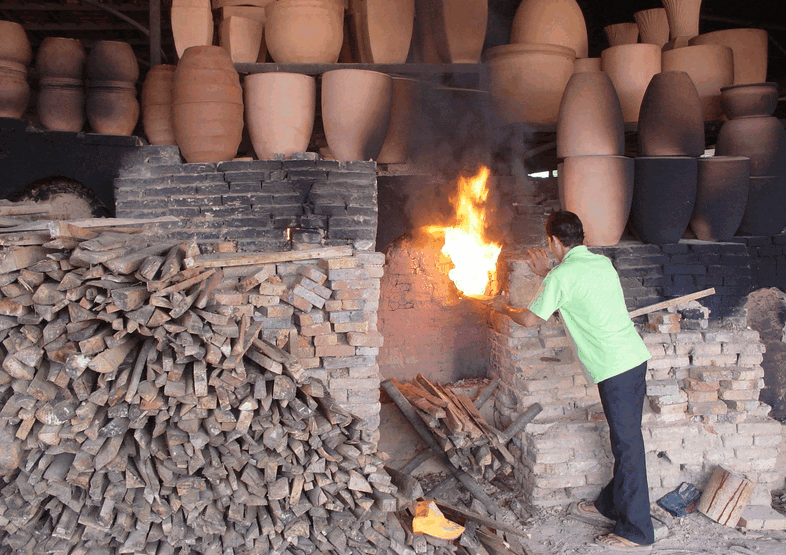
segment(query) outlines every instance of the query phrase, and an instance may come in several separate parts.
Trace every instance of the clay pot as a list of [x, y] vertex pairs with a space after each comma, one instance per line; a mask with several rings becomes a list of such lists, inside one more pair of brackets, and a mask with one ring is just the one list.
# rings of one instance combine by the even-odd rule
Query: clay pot
[[586, 23], [578, 3], [574, 0], [523, 0], [516, 11], [511, 29], [510, 40], [511, 44], [544, 44], [559, 45], [572, 49], [578, 58], [586, 58], [588, 54], [588, 43]]
[[727, 46], [732, 49], [734, 60], [734, 72], [733, 85], [765, 82], [767, 77], [768, 43], [768, 32], [760, 29], [742, 28], [717, 31], [693, 37], [690, 41], [690, 45], [706, 45], [713, 44]]
[[574, 51], [566, 47], [550, 44], [511, 44], [491, 48], [486, 52], [489, 68], [489, 82], [495, 108], [503, 123], [531, 122], [536, 123], [556, 123], [561, 98], [568, 81], [572, 75], [575, 56]]
[[650, 157], [671, 156], [701, 156], [705, 149], [704, 123], [699, 95], [693, 82], [687, 73], [680, 71], [669, 71], [654, 75], [643, 98], [638, 123], [638, 152], [640, 156]]
[[97, 41], [88, 55], [87, 64], [87, 73], [90, 80], [103, 81], [121, 81], [131, 83], [135, 83], [139, 75], [139, 70], [137, 61], [131, 45], [125, 42], [113, 41]]
[[417, 91], [418, 82], [414, 79], [399, 77], [393, 77], [393, 100], [389, 127], [381, 151], [376, 161], [380, 163], [405, 163], [409, 155], [410, 136], [412, 129], [414, 113], [414, 107]]
[[338, 59], [343, 40], [343, 8], [329, 0], [279, 0], [266, 6], [265, 39], [268, 51], [276, 63], [335, 63]]
[[219, 44], [228, 51], [233, 63], [255, 63], [258, 58], [263, 38], [263, 21], [237, 16], [231, 16], [221, 20], [219, 27]]
[[741, 222], [744, 214], [748, 195], [750, 174], [750, 160], [744, 157], [728, 156], [714, 156], [698, 159], [697, 197], [690, 223], [691, 229], [698, 239], [708, 241], [727, 241], [733, 237]]
[[351, 0], [349, 4], [352, 14], [351, 22], [354, 29], [353, 37], [360, 57], [359, 61], [365, 63], [402, 63], [406, 62], [413, 33], [415, 9], [415, 0], [396, 0], [392, 1], [378, 0]]
[[316, 81], [312, 76], [289, 73], [272, 72], [247, 75], [244, 81], [244, 98], [246, 122], [255, 153], [259, 159], [271, 159], [277, 154], [283, 154], [289, 158], [293, 152], [306, 152], [313, 129], [316, 105]]
[[161, 64], [152, 67], [148, 73], [144, 82], [141, 95], [141, 106], [144, 130], [150, 145], [176, 145], [173, 126], [172, 109], [172, 88], [175, 69], [174, 65]]
[[27, 80], [27, 71], [25, 66], [19, 63], [4, 60], [0, 60], [0, 117], [17, 118], [21, 118], [25, 111], [29, 100], [30, 89]]
[[91, 81], [86, 103], [86, 113], [90, 126], [95, 133], [113, 135], [130, 135], [133, 131], [138, 120], [140, 108], [136, 96], [136, 88], [131, 84], [114, 81]]
[[187, 48], [178, 63], [173, 78], [172, 94], [173, 126], [177, 144], [187, 162], [212, 163], [233, 159], [236, 154], [242, 137], [243, 121], [243, 93], [238, 75], [228, 54], [223, 48], [211, 46]]
[[392, 78], [385, 74], [364, 70], [341, 69], [325, 72], [322, 77], [321, 100], [322, 117], [325, 133], [329, 148], [336, 160], [343, 161], [376, 159], [381, 149], [388, 129], [391, 113], [393, 90]]
[[702, 0], [662, 0], [666, 13], [668, 21], [671, 39], [679, 37], [693, 37], [699, 35], [699, 19], [701, 3]]
[[0, 37], [4, 37], [0, 41], [0, 61], [6, 61], [11, 62], [25, 66], [29, 64], [32, 58], [32, 51], [31, 46], [24, 29], [20, 24], [13, 22], [4, 20], [0, 20]]
[[86, 98], [84, 85], [81, 79], [74, 79], [50, 77], [40, 79], [40, 90], [37, 100], [37, 112], [42, 123], [48, 130], [68, 132], [78, 132], [82, 130], [86, 117], [85, 110]]
[[669, 26], [666, 11], [663, 7], [639, 11], [634, 13], [634, 18], [638, 26], [639, 32], [640, 42], [643, 43], [655, 44], [662, 48], [669, 39]]
[[266, 18], [264, 7], [253, 5], [237, 5], [233, 6], [221, 7], [221, 18], [226, 19], [233, 16], [238, 16], [259, 21], [264, 25]]
[[[774, 117], [758, 117], [731, 120], [724, 122], [719, 132], [716, 144], [716, 155], [721, 156], [742, 156], [750, 158], [750, 174], [754, 176], [779, 175], [780, 171], [775, 171], [776, 166], [780, 168], [785, 162], [779, 159], [780, 144], [784, 142], [786, 132], [778, 119]], [[780, 155], [786, 154], [785, 150]]]
[[565, 206], [566, 210], [576, 213], [583, 223], [585, 238], [584, 244], [591, 246], [612, 246], [618, 242], [626, 226], [631, 207], [633, 189], [634, 167], [633, 159], [621, 156], [581, 156], [565, 158], [562, 167]]
[[557, 166], [557, 177], [558, 195], [560, 207], [560, 210], [566, 210], [565, 204], [564, 181], [564, 165], [561, 161]]
[[488, 0], [425, 0], [426, 16], [430, 21], [435, 47], [440, 60], [444, 63], [479, 63], [486, 33], [488, 14]]
[[561, 158], [568, 157], [598, 155], [623, 155], [625, 146], [624, 141], [624, 125], [621, 106], [613, 84], [605, 72], [581, 72], [573, 75], [568, 82], [561, 101], [556, 132], [557, 156]]
[[724, 114], [730, 119], [736, 119], [752, 117], [765, 117], [772, 116], [777, 106], [778, 100], [778, 87], [776, 83], [756, 83], [730, 86], [721, 89], [721, 104]]
[[208, 46], [212, 45], [214, 30], [214, 23], [210, 0], [173, 0], [171, 11], [171, 25], [177, 56], [181, 58], [187, 48], [195, 46]]
[[690, 76], [694, 83], [701, 99], [703, 117], [705, 121], [720, 120], [723, 114], [721, 106], [721, 88], [730, 86], [733, 80], [734, 65], [732, 52], [730, 48], [718, 45], [701, 45], [686, 47], [662, 53], [662, 71], [684, 71]]
[[750, 178], [750, 184], [745, 211], [736, 235], [759, 236], [771, 236], [779, 234], [786, 226], [786, 211], [782, 209], [786, 203], [786, 175], [779, 176], [755, 176]]
[[622, 23], [614, 24], [604, 27], [604, 32], [610, 46], [616, 46], [626, 44], [637, 44], [639, 32], [638, 25], [634, 22], [624, 22]]
[[83, 79], [86, 55], [80, 40], [60, 37], [47, 37], [42, 42], [38, 50], [36, 60], [36, 68], [39, 78], [56, 78]]
[[601, 64], [601, 58], [576, 58], [574, 62], [574, 73], [587, 72], [598, 72], [602, 71]]
[[686, 37], [678, 37], [665, 43], [662, 48], [662, 52], [665, 52], [676, 49], [683, 48], [690, 46], [690, 38]]
[[639, 157], [635, 159], [635, 168], [633, 198], [631, 212], [631, 220], [636, 231], [643, 242], [661, 245], [678, 242], [688, 227], [696, 198], [698, 168], [697, 157], [667, 156], [665, 157]]
[[602, 69], [608, 74], [619, 96], [625, 122], [634, 122], [638, 121], [640, 105], [647, 87], [652, 77], [661, 71], [661, 52], [657, 45], [651, 44], [632, 44], [612, 47], [601, 51]]

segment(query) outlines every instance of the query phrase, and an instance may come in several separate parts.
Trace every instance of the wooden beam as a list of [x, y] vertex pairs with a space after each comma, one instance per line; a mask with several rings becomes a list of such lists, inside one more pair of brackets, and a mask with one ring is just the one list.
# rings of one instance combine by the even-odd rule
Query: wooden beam
[[709, 296], [715, 294], [715, 288], [710, 288], [672, 299], [634, 310], [629, 312], [629, 316], [632, 318], [668, 308], [674, 306]]
[[185, 260], [185, 266], [194, 268], [223, 267], [266, 264], [304, 260], [327, 258], [350, 257], [353, 253], [352, 246], [339, 246], [337, 247], [324, 247], [315, 249], [298, 251], [251, 253], [222, 253], [196, 256]]

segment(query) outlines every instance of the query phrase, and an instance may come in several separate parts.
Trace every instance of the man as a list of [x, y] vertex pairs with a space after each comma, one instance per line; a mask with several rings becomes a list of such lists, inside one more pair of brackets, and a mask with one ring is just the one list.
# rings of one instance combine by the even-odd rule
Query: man
[[503, 302], [495, 304], [495, 309], [509, 316], [519, 324], [529, 327], [545, 322], [555, 311], [559, 310], [588, 380], [598, 386], [604, 412], [609, 426], [612, 452], [615, 460], [612, 480], [602, 490], [594, 502], [582, 500], [573, 510], [584, 519], [615, 524], [613, 532], [596, 538], [596, 543], [615, 550], [650, 550], [654, 539], [645, 463], [645, 452], [641, 429], [642, 412], [645, 393], [646, 362], [651, 356], [628, 316], [619, 278], [610, 261], [604, 256], [593, 254], [583, 244], [584, 236], [582, 223], [575, 213], [560, 211], [550, 215], [545, 226], [550, 249], [560, 264], [549, 272], [547, 255], [544, 249], [532, 249], [528, 263], [533, 272], [545, 277], [539, 293], [527, 309], [514, 309]]

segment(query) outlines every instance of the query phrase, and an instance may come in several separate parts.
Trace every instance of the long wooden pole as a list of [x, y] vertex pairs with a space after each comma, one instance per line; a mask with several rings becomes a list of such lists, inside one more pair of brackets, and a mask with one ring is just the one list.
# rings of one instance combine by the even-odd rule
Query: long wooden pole
[[632, 318], [681, 304], [693, 300], [695, 300], [715, 294], [715, 288], [710, 288], [672, 299], [634, 310], [629, 312], [629, 316]]

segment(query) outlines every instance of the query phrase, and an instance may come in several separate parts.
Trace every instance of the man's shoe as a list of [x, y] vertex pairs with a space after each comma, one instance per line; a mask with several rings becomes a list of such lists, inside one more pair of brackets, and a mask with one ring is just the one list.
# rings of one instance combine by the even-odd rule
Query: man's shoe
[[570, 516], [578, 520], [591, 524], [605, 526], [610, 526], [614, 524], [613, 520], [609, 519], [600, 513], [595, 507], [593, 501], [583, 500], [571, 505], [568, 512]]
[[634, 551], [652, 551], [652, 544], [638, 544], [612, 533], [596, 538], [595, 543], [612, 550], [629, 552]]

